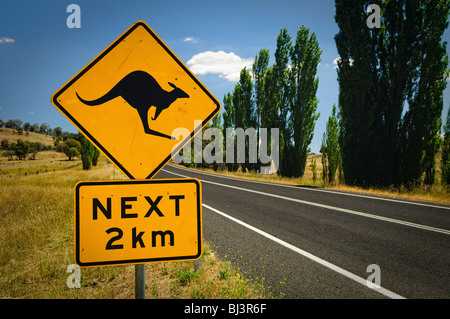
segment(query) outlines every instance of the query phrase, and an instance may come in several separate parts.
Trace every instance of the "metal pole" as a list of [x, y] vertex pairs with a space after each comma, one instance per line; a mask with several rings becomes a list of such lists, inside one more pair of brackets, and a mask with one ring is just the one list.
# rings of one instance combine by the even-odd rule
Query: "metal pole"
[[136, 265], [135, 266], [135, 299], [145, 299], [145, 264], [138, 264]]
[[201, 256], [198, 260], [194, 260], [194, 270], [197, 271], [199, 270], [202, 265], [202, 258]]

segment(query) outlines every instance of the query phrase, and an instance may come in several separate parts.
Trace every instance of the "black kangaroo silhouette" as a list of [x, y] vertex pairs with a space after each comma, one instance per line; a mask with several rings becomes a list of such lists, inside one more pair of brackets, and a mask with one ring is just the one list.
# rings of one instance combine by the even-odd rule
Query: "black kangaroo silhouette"
[[158, 132], [149, 128], [148, 119], [148, 111], [152, 105], [156, 107], [155, 115], [151, 120], [156, 120], [162, 111], [170, 106], [173, 102], [179, 98], [189, 98], [189, 95], [168, 81], [168, 84], [175, 89], [171, 91], [165, 91], [151, 75], [143, 71], [134, 71], [127, 75], [121, 80], [107, 93], [101, 97], [95, 100], [89, 101], [83, 99], [76, 93], [79, 100], [83, 103], [90, 106], [96, 106], [107, 102], [115, 98], [120, 96], [130, 105], [137, 110], [143, 125], [145, 133], [167, 138], [170, 139], [175, 139], [174, 137]]

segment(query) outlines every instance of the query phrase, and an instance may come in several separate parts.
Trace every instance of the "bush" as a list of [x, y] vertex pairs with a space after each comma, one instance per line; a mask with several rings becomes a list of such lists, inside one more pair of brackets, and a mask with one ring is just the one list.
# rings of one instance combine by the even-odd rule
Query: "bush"
[[81, 154], [83, 166], [84, 171], [85, 170], [89, 170], [92, 166], [90, 165], [97, 166], [98, 159], [100, 154], [100, 152], [87, 138], [80, 134], [81, 146]]
[[8, 157], [12, 156], [12, 154], [17, 156], [19, 160], [25, 159], [27, 156], [30, 150], [31, 143], [30, 142], [19, 139], [16, 143], [10, 143], [8, 147]]
[[183, 286], [190, 282], [199, 276], [198, 272], [194, 270], [195, 271], [193, 271], [189, 269], [184, 270], [186, 271], [181, 271], [183, 270], [178, 271], [176, 275], [177, 279], [177, 282], [181, 284]]
[[9, 146], [9, 140], [5, 139], [4, 138], [1, 142], [1, 149], [6, 150], [8, 150]]
[[69, 160], [72, 160], [73, 157], [78, 156], [80, 155], [81, 145], [81, 143], [76, 140], [72, 139], [67, 139], [66, 141], [62, 143], [61, 148], [62, 151], [68, 156]]

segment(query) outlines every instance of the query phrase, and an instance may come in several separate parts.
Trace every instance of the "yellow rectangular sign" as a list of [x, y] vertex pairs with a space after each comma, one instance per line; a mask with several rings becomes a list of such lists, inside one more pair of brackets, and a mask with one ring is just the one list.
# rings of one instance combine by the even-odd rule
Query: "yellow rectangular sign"
[[194, 260], [200, 258], [202, 251], [202, 237], [201, 184], [197, 179], [163, 179], [159, 180], [124, 180], [79, 182], [75, 188], [75, 261], [80, 266], [96, 266], [184, 260]]

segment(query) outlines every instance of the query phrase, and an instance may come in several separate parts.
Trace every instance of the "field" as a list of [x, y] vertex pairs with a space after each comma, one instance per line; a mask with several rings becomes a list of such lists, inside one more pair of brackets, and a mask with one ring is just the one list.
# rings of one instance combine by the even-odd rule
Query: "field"
[[[99, 160], [99, 166], [83, 172], [79, 158], [69, 162], [64, 154], [51, 151], [38, 153], [35, 160], [8, 161], [6, 157], [0, 157], [0, 298], [134, 298], [134, 265], [85, 268], [81, 268], [81, 288], [68, 288], [67, 281], [69, 274], [66, 267], [74, 263], [73, 208], [73, 192], [75, 184], [79, 181], [118, 179], [125, 178], [113, 165], [107, 164], [103, 154]], [[146, 264], [146, 298], [256, 298], [275, 297], [263, 287], [261, 280], [254, 280], [238, 272], [230, 262], [219, 260], [208, 243], [204, 243], [204, 251], [201, 268], [195, 270], [192, 262], [175, 262]]]
[[5, 139], [11, 142], [17, 141], [19, 139], [25, 140], [31, 142], [39, 142], [45, 145], [53, 145], [53, 137], [49, 136], [43, 134], [32, 132], [25, 133], [18, 135], [15, 130], [8, 128], [0, 128], [0, 141], [4, 139]]

